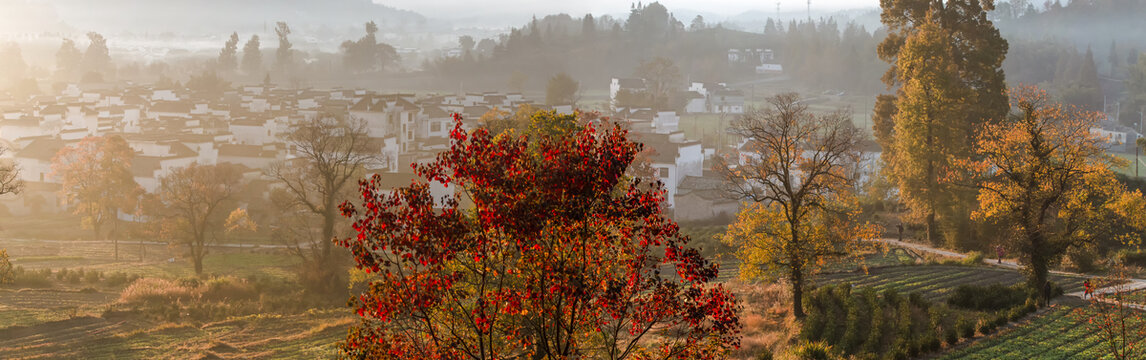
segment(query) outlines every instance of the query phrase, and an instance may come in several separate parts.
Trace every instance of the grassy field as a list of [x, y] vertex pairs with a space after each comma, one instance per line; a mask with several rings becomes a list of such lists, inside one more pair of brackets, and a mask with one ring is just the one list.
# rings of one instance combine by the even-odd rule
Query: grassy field
[[1095, 333], [1072, 315], [1075, 306], [1059, 305], [1042, 314], [1020, 323], [1009, 330], [940, 356], [938, 359], [997, 359], [1001, 360], [1052, 359], [1105, 359], [1110, 358], [1108, 350]]
[[0, 352], [10, 359], [27, 358], [155, 358], [174, 359], [241, 358], [285, 359], [296, 358], [331, 358], [337, 355], [336, 343], [344, 337], [346, 328], [353, 320], [346, 311], [319, 311], [294, 315], [256, 315], [234, 318], [197, 326], [185, 323], [154, 322], [125, 318], [78, 317], [64, 320], [45, 322], [29, 326], [17, 326], [0, 329]]
[[[352, 311], [336, 302], [332, 305], [303, 305], [283, 307], [278, 303], [312, 304], [282, 293], [261, 293], [276, 299], [266, 300], [259, 297], [226, 313], [204, 317], [185, 312], [199, 302], [166, 304], [177, 312], [160, 316], [156, 309], [123, 303], [121, 295], [128, 282], [110, 282], [111, 274], [169, 279], [190, 279], [195, 277], [191, 262], [182, 256], [184, 249], [162, 245], [148, 245], [142, 262], [138, 256], [139, 246], [120, 245], [121, 259], [116, 261], [110, 244], [92, 241], [0, 240], [0, 247], [8, 249], [12, 264], [26, 272], [51, 270], [52, 275], [30, 287], [19, 285], [0, 285], [0, 359], [36, 358], [160, 358], [167, 359], [250, 358], [283, 359], [336, 357], [336, 343], [345, 337], [347, 328], [355, 319]], [[295, 284], [299, 258], [280, 249], [216, 248], [204, 259], [204, 272], [208, 279], [217, 274], [241, 281], [259, 279], [261, 286], [278, 286], [272, 284]], [[73, 279], [57, 276], [65, 268], [71, 273], [81, 270], [88, 275], [102, 274], [93, 280], [86, 277]], [[217, 308], [233, 306], [227, 303], [210, 305]]]

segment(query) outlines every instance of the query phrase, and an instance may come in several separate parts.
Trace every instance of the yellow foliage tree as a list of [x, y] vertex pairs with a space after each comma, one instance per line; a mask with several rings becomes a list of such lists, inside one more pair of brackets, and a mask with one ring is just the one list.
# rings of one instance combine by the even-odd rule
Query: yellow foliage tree
[[255, 225], [245, 215], [245, 211], [231, 212], [225, 219], [226, 209], [233, 198], [241, 189], [242, 175], [238, 169], [228, 164], [212, 165], [199, 165], [194, 163], [189, 166], [175, 169], [169, 174], [161, 178], [158, 196], [161, 206], [154, 218], [161, 223], [163, 237], [170, 239], [181, 245], [186, 245], [197, 275], [202, 274], [203, 268], [203, 260], [207, 253], [209, 243], [218, 241], [221, 236], [219, 232], [230, 233], [246, 227], [250, 228]]
[[[136, 207], [139, 198], [143, 191], [135, 181], [131, 171], [131, 162], [135, 154], [125, 140], [117, 135], [105, 137], [86, 137], [76, 145], [64, 148], [52, 160], [52, 176], [61, 182], [61, 192], [65, 197], [68, 204], [74, 207], [74, 212], [82, 217], [83, 228], [92, 229], [95, 240], [107, 235], [101, 232], [102, 226], [106, 224], [118, 225], [118, 212]], [[118, 237], [112, 237], [115, 247], [115, 256], [118, 261]]]
[[1132, 235], [1146, 229], [1146, 202], [1138, 191], [1130, 192], [1116, 180], [1111, 168], [1122, 161], [1105, 154], [1101, 140], [1088, 131], [1099, 120], [1100, 114], [1084, 112], [1049, 101], [1045, 92], [1033, 87], [1023, 87], [1010, 90], [1012, 106], [1016, 111], [1004, 121], [983, 127], [978, 136], [976, 149], [982, 160], [969, 163], [974, 173], [980, 174], [978, 198], [981, 207], [972, 214], [977, 220], [992, 219], [1009, 225], [1014, 236], [1003, 236], [1003, 245], [1018, 253], [1028, 275], [1028, 285], [1044, 299], [1048, 298], [1046, 283], [1049, 269], [1071, 248], [1091, 246], [1101, 237], [1114, 237], [1129, 242], [1136, 241]]
[[751, 202], [738, 216], [737, 222], [731, 225], [724, 237], [724, 241], [739, 248], [738, 254], [744, 274], [769, 279], [784, 278], [792, 285], [793, 313], [798, 317], [803, 317], [802, 296], [808, 278], [828, 260], [855, 253], [854, 249], [864, 243], [858, 240], [874, 238], [877, 232], [873, 226], [859, 223], [855, 218], [858, 213], [853, 191], [857, 175], [859, 132], [853, 125], [848, 114], [842, 111], [824, 115], [811, 114], [795, 93], [776, 95], [769, 99], [770, 107], [750, 112], [732, 124], [732, 130], [748, 140], [738, 164], [719, 163], [716, 168], [723, 169], [730, 193]]

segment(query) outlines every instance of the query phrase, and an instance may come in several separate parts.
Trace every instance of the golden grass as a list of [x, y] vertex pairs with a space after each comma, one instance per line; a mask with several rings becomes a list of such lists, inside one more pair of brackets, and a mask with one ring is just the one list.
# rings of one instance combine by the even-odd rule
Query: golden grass
[[784, 283], [761, 283], [752, 281], [734, 280], [726, 285], [737, 297], [742, 307], [741, 320], [743, 327], [742, 331], [741, 348], [732, 354], [733, 359], [753, 359], [759, 352], [769, 349], [776, 354], [782, 353], [799, 334], [799, 324], [791, 313], [791, 295]]

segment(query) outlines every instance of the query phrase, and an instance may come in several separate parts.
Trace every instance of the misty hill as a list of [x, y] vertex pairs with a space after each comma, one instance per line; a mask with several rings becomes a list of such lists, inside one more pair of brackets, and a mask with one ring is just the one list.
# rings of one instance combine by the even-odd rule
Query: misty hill
[[1146, 14], [1146, 0], [1093, 0], [1089, 1], [1070, 1], [1066, 6], [1058, 2], [1052, 3], [1049, 8], [1036, 11], [1033, 4], [1025, 9], [1015, 8], [1012, 3], [1023, 4], [1023, 0], [1000, 4], [996, 12], [997, 17], [996, 25], [1007, 39], [1044, 40], [1051, 38], [1066, 41], [1081, 49], [1089, 46], [1106, 48], [1112, 40], [1124, 48], [1136, 47], [1141, 49], [1146, 46], [1146, 26], [1143, 26], [1143, 14]]
[[145, 0], [56, 0], [51, 3], [62, 20], [77, 29], [101, 31], [110, 33], [127, 32], [172, 32], [181, 34], [214, 33], [237, 31], [258, 31], [272, 28], [275, 21], [284, 21], [299, 29], [323, 27], [335, 28], [356, 27], [367, 21], [375, 21], [384, 30], [422, 30], [432, 24], [421, 14], [373, 3], [371, 0], [328, 0], [322, 1], [300, 0], [165, 0], [161, 1]]

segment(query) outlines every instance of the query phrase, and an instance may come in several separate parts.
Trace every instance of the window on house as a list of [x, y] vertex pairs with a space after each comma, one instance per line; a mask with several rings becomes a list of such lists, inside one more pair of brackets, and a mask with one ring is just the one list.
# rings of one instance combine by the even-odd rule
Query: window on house
[[431, 125], [431, 132], [440, 132], [442, 127], [442, 126], [441, 122], [433, 122]]
[[658, 168], [658, 177], [661, 179], [667, 179], [669, 176], [669, 169], [667, 168]]

